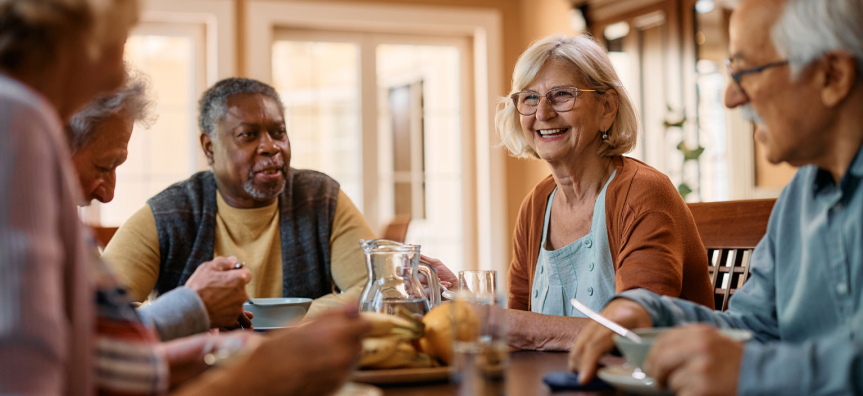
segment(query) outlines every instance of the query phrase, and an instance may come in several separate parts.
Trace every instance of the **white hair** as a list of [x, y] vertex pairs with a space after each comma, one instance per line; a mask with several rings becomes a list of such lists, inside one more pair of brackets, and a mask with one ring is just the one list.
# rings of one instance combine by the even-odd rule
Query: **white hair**
[[[524, 89], [534, 79], [546, 62], [553, 59], [562, 60], [572, 64], [587, 84], [584, 88], [598, 91], [594, 93], [598, 98], [610, 90], [614, 90], [619, 104], [617, 114], [608, 132], [608, 139], [601, 141], [597, 155], [602, 156], [612, 156], [629, 152], [635, 147], [639, 126], [635, 108], [614, 69], [606, 51], [591, 35], [568, 36], [557, 33], [534, 42], [519, 58], [514, 69], [511, 95]], [[537, 154], [525, 141], [525, 133], [521, 128], [520, 117], [510, 97], [502, 97], [495, 118], [496, 129], [504, 145], [512, 155], [521, 158], [539, 158]]]
[[837, 50], [845, 52], [856, 59], [858, 73], [863, 74], [863, 0], [788, 0], [783, 14], [771, 30], [773, 43], [779, 53], [789, 61], [792, 75], [796, 77], [804, 68], [827, 52]]
[[249, 93], [260, 94], [268, 97], [274, 100], [282, 110], [284, 108], [279, 95], [273, 87], [265, 83], [252, 79], [236, 77], [231, 77], [219, 81], [202, 94], [202, 96], [199, 100], [199, 115], [198, 122], [201, 132], [213, 137], [217, 137], [216, 130], [217, 124], [224, 119], [227, 113], [227, 98], [233, 95]]
[[153, 114], [154, 103], [149, 94], [149, 77], [127, 64], [125, 83], [123, 87], [116, 91], [100, 95], [87, 104], [71, 117], [66, 129], [67, 137], [71, 152], [75, 153], [95, 141], [98, 137], [96, 132], [103, 121], [122, 112], [127, 117], [140, 126], [147, 128], [155, 122], [157, 116]]

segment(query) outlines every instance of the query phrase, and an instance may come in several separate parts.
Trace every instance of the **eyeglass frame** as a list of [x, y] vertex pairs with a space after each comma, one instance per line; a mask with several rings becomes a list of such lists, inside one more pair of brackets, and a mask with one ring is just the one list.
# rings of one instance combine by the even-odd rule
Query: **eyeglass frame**
[[574, 97], [572, 103], [572, 107], [566, 110], [557, 110], [550, 106], [556, 113], [561, 113], [570, 111], [573, 109], [578, 96], [579, 92], [601, 92], [603, 91], [595, 90], [582, 89], [572, 86], [567, 87], [559, 87], [553, 88], [543, 94], [536, 106], [536, 108], [532, 113], [526, 114], [519, 111], [518, 106], [518, 100], [517, 102], [518, 95], [525, 93], [533, 93], [539, 95], [539, 93], [535, 91], [527, 90], [520, 91], [512, 94], [510, 97], [517, 113], [524, 116], [533, 116], [538, 110], [542, 97], [545, 97], [547, 103], [550, 103], [549, 94], [555, 91], [566, 90], [575, 90]]
[[734, 72], [732, 70], [732, 59], [726, 59], [726, 66], [729, 74], [735, 84], [738, 91], [745, 94], [745, 92], [741, 84], [742, 77], [746, 75], [760, 73], [771, 68], [788, 65], [790, 61], [786, 59], [769, 63], [759, 66]]

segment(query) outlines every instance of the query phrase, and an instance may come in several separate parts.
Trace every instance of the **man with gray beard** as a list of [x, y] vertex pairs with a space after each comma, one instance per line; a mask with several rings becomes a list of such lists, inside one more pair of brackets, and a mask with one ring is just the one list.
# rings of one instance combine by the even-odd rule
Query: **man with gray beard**
[[[667, 387], [680, 395], [850, 395], [863, 393], [863, 206], [863, 23], [863, 3], [859, 0], [746, 0], [735, 10], [730, 23], [729, 81], [724, 100], [728, 108], [742, 107], [745, 117], [756, 123], [755, 138], [764, 145], [766, 158], [773, 163], [785, 162], [800, 167], [792, 181], [784, 188], [772, 211], [766, 234], [752, 253], [750, 279], [731, 297], [727, 311], [719, 313], [676, 298], [662, 297], [642, 289], [623, 292], [605, 306], [602, 315], [628, 328], [678, 326], [659, 335], [648, 353], [643, 368], [660, 388]], [[614, 347], [611, 331], [592, 323], [581, 333], [570, 354], [570, 369], [577, 371], [583, 384], [595, 375], [598, 358]], [[744, 329], [752, 333], [753, 339], [745, 343], [723, 336], [716, 328]]]
[[[242, 78], [230, 78], [218, 82], [204, 93], [199, 102], [200, 142], [211, 169], [194, 174], [187, 180], [174, 184], [152, 198], [117, 231], [103, 255], [135, 301], [143, 301], [152, 293], [159, 295], [185, 284], [198, 266], [219, 257], [236, 257], [253, 275], [245, 290], [251, 298], [282, 297], [305, 297], [315, 299], [310, 310], [311, 315], [358, 296], [367, 276], [362, 252], [356, 241], [375, 237], [363, 217], [333, 179], [322, 173], [290, 168], [291, 149], [282, 103], [274, 88], [258, 81]], [[347, 296], [333, 296], [334, 285], [346, 292]], [[198, 314], [210, 308], [201, 305]]]

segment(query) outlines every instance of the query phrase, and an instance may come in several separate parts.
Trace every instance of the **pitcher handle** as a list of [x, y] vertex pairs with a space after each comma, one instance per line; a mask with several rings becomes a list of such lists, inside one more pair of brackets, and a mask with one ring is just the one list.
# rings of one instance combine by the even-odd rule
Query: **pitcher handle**
[[426, 277], [429, 283], [429, 301], [430, 309], [440, 305], [441, 301], [440, 283], [435, 268], [425, 262], [419, 262], [418, 272]]

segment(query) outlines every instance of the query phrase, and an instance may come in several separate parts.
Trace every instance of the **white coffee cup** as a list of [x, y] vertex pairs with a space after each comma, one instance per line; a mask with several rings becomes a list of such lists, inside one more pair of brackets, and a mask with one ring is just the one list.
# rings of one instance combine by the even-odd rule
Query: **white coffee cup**
[[288, 322], [297, 321], [303, 318], [311, 305], [312, 299], [306, 298], [290, 298], [257, 298], [251, 299], [243, 305], [243, 309], [254, 314], [252, 321], [254, 328], [263, 329], [267, 328], [284, 327]]
[[[655, 340], [661, 333], [673, 327], [664, 327], [662, 328], [651, 328], [637, 329], [633, 330], [641, 339], [642, 343], [638, 343], [626, 338], [615, 334], [613, 338], [618, 350], [624, 355], [628, 364], [636, 367], [641, 368], [647, 355]], [[719, 329], [719, 333], [736, 341], [747, 341], [752, 338], [752, 333], [746, 330], [734, 329]]]

